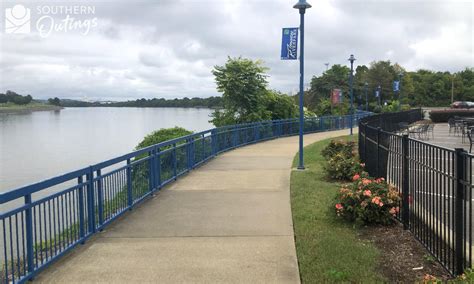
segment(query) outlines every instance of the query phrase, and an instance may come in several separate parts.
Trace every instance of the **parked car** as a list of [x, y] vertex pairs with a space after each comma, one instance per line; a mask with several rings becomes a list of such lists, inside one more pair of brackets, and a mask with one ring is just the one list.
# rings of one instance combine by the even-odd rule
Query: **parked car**
[[455, 101], [457, 102], [453, 102], [451, 106], [452, 108], [456, 108], [460, 109], [462, 108], [467, 109], [474, 108], [474, 102], [466, 101]]

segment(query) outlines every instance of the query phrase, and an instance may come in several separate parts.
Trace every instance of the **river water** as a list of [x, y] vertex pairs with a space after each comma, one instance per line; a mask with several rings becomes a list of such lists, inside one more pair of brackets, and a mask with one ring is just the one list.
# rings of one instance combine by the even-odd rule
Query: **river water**
[[25, 185], [77, 169], [130, 152], [142, 140], [144, 136], [157, 129], [178, 126], [195, 131], [205, 130], [214, 127], [208, 122], [211, 109], [176, 108], [105, 108], [68, 108], [58, 111], [45, 111], [28, 113], [6, 114], [0, 114], [0, 193]]

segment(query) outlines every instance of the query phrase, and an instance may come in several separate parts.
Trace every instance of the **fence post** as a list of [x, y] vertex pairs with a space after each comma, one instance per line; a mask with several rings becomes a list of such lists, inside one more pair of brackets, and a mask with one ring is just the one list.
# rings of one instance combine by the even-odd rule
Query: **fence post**
[[98, 199], [98, 203], [99, 225], [102, 226], [103, 224], [103, 218], [104, 214], [103, 209], [103, 199], [102, 186], [102, 182], [100, 178], [101, 176], [101, 171], [99, 168], [96, 172], [97, 178], [97, 187], [98, 195], [97, 193]]
[[154, 169], [153, 165], [154, 155], [154, 150], [152, 150], [148, 152], [149, 159], [148, 160], [148, 164], [149, 178], [148, 176], [149, 182], [149, 191], [152, 192], [154, 188]]
[[34, 252], [33, 247], [33, 239], [32, 210], [31, 203], [32, 201], [31, 194], [26, 194], [24, 198], [25, 204], [26, 205], [28, 206], [25, 211], [26, 227], [26, 239], [27, 253], [26, 251], [27, 257], [27, 267], [29, 273], [33, 272], [34, 270], [34, 261], [33, 256]]
[[80, 184], [79, 191], [78, 192], [79, 198], [78, 196], [79, 205], [78, 203], [79, 209], [79, 226], [80, 238], [82, 239], [81, 243], [84, 244], [85, 232], [85, 227], [84, 229], [85, 221], [84, 202], [84, 186], [82, 185], [83, 181], [83, 177], [81, 176], [79, 177], [78, 178], [78, 184]]
[[132, 186], [132, 178], [131, 173], [132, 175], [131, 164], [131, 160], [129, 159], [127, 159], [127, 167], [126, 171], [127, 177], [127, 197], [129, 210], [132, 210], [133, 201]]
[[363, 151], [364, 155], [363, 159], [364, 163], [367, 163], [367, 131], [368, 125], [367, 123], [365, 124], [362, 123], [360, 124], [364, 126], [364, 149]]
[[161, 157], [160, 148], [158, 147], [155, 152], [155, 161], [156, 173], [155, 177], [156, 181], [156, 187], [159, 189], [161, 189]]
[[89, 206], [88, 207], [88, 221], [89, 229], [90, 233], [94, 233], [96, 232], [95, 219], [95, 201], [94, 180], [94, 174], [92, 168], [93, 167], [89, 167], [89, 172], [86, 176], [87, 184], [87, 197]]
[[409, 187], [409, 178], [410, 180], [409, 173], [409, 138], [407, 134], [402, 135], [402, 195], [402, 221], [404, 230], [409, 230], [409, 196], [410, 192]]
[[376, 144], [377, 142], [376, 159], [376, 176], [379, 177], [380, 177], [379, 163], [380, 157], [380, 135], [381, 129], [379, 126], [377, 129]]
[[173, 159], [173, 172], [174, 180], [177, 180], [177, 169], [178, 163], [177, 158], [178, 160], [176, 148], [176, 143], [174, 143], [173, 146], [173, 153], [172, 151]]
[[259, 131], [260, 128], [258, 124], [257, 123], [254, 127], [254, 132], [255, 136], [254, 138], [255, 142], [259, 141], [260, 138]]
[[217, 151], [218, 141], [218, 137], [216, 129], [213, 129], [211, 132], [211, 143], [212, 155], [214, 156], [216, 155], [218, 150]]
[[464, 214], [463, 210], [464, 208], [464, 184], [463, 186], [465, 169], [464, 164], [464, 158], [465, 150], [462, 148], [455, 148], [455, 161], [456, 165], [455, 170], [456, 177], [455, 200], [455, 259], [456, 257], [455, 266], [455, 274], [458, 275], [462, 274], [464, 270]]

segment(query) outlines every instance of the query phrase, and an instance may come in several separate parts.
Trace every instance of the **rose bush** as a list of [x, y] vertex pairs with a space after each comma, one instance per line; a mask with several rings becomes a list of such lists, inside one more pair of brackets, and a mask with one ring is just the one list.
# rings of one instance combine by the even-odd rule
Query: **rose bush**
[[368, 176], [367, 172], [363, 172], [356, 174], [352, 177], [353, 182], [342, 186], [336, 198], [336, 203], [334, 207], [337, 215], [351, 221], [360, 222], [364, 224], [380, 224], [385, 225], [392, 224], [395, 220], [395, 218], [400, 209], [399, 206], [401, 198], [396, 188], [386, 183], [383, 178], [379, 178], [375, 179]]
[[357, 154], [355, 150], [355, 143], [350, 141], [332, 140], [320, 153], [327, 159], [327, 163], [323, 166], [329, 178], [339, 180], [350, 181], [353, 175], [358, 172], [362, 171], [364, 165], [359, 163], [357, 158]]

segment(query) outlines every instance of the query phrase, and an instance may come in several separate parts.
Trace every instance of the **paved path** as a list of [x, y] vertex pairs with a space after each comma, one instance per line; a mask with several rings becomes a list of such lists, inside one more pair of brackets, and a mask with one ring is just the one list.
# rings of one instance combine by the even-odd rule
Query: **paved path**
[[[221, 155], [183, 177], [115, 222], [89, 241], [43, 272], [35, 280], [39, 282], [74, 283], [135, 283], [139, 282], [170, 283], [300, 283], [293, 233], [289, 193], [291, 164], [298, 149], [298, 137], [294, 136], [256, 144], [234, 150]], [[305, 145], [325, 138], [348, 134], [348, 130], [305, 135]]]

